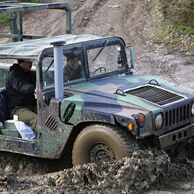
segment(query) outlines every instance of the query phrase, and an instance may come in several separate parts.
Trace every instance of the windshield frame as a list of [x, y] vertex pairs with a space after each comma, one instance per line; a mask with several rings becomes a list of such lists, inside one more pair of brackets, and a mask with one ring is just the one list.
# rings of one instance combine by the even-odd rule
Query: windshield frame
[[[85, 41], [76, 43], [68, 44], [64, 45], [63, 48], [63, 53], [69, 52], [71, 50], [81, 50], [82, 58], [82, 62], [84, 74], [84, 78], [77, 80], [64, 83], [64, 87], [75, 84], [83, 82], [87, 80], [93, 79], [95, 78], [106, 77], [111, 75], [120, 74], [126, 73], [130, 71], [125, 50], [126, 46], [122, 38], [118, 37], [105, 37], [107, 38], [102, 38], [94, 40]], [[123, 69], [111, 72], [98, 75], [94, 76], [91, 77], [89, 70], [88, 60], [87, 53], [88, 48], [97, 48], [104, 47], [105, 44], [106, 46], [113, 45], [117, 45], [121, 47], [122, 64], [124, 67]], [[45, 91], [55, 88], [53, 86], [46, 88], [44, 86], [42, 74], [42, 62], [44, 57], [53, 57], [54, 55], [53, 51], [53, 47], [51, 47], [43, 50], [38, 59], [38, 64], [37, 69], [38, 67], [38, 72], [39, 82], [40, 80], [39, 86], [40, 90]]]
[[[126, 54], [125, 49], [125, 45], [124, 41], [120, 38], [117, 38], [113, 37], [115, 38], [105, 39], [101, 39], [101, 41], [98, 41], [98, 43], [94, 45], [95, 44], [89, 44], [84, 47], [84, 52], [87, 64], [86, 65], [88, 70], [87, 73], [87, 78], [89, 79], [93, 79], [102, 77], [106, 77], [112, 75], [120, 74], [128, 72], [130, 69], [128, 63]], [[106, 47], [111, 46], [115, 46], [113, 45], [118, 46], [121, 48], [120, 53], [122, 60], [122, 64], [124, 68], [120, 70], [117, 70], [101, 74], [91, 76], [92, 72], [90, 72], [89, 62], [88, 57], [87, 51], [91, 49], [99, 48], [100, 50], [95, 58], [95, 60], [97, 59]]]

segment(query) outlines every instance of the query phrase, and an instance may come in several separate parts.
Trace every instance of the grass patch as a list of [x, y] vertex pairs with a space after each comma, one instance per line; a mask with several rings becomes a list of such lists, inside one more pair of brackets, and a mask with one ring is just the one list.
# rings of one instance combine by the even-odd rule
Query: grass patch
[[4, 12], [5, 13], [0, 14], [0, 24], [3, 25], [8, 24], [9, 19], [8, 18], [8, 14]]
[[166, 11], [166, 6], [159, 0], [152, 0], [151, 3], [151, 8], [150, 18], [148, 24], [148, 36], [152, 39], [154, 43], [158, 44], [165, 43], [163, 44], [168, 44], [171, 40], [170, 32], [173, 30], [172, 25], [170, 21], [165, 19], [165, 15], [163, 12], [164, 8]]
[[[185, 37], [189, 36], [193, 38], [194, 40], [194, 19], [193, 21], [194, 13], [194, 0], [191, 0], [184, 3], [178, 3], [178, 2], [173, 4], [170, 0], [151, 0], [151, 9], [149, 25], [148, 29], [150, 28], [148, 35], [153, 41], [154, 43], [159, 44], [163, 43], [166, 45], [175, 43], [173, 44], [178, 44], [181, 42], [180, 35], [185, 35]], [[178, 35], [177, 33], [178, 30]]]
[[[7, 13], [5, 12], [4, 12], [0, 14], [0, 26], [7, 25], [9, 21], [9, 18]], [[18, 0], [18, 2], [23, 3], [37, 3], [41, 1], [39, 0]]]
[[181, 31], [184, 35], [188, 35], [192, 37], [194, 40], [194, 28], [192, 28], [183, 24], [178, 24], [177, 23], [176, 28]]
[[194, 19], [193, 21], [194, 15], [194, 0], [184, 0], [175, 2], [170, 0], [160, 0], [162, 1], [164, 5], [164, 9], [162, 10], [164, 14], [164, 17], [168, 20], [170, 20], [175, 27], [175, 31], [177, 29], [181, 31], [183, 34], [184, 35], [190, 35], [193, 39], [194, 33]]

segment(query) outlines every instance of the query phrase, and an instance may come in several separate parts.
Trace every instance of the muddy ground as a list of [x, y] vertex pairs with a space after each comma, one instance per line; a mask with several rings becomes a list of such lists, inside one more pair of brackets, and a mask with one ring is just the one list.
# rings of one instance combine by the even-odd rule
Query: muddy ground
[[[134, 152], [131, 158], [124, 158], [118, 161], [111, 163], [104, 163], [100, 165], [94, 164], [89, 164], [56, 172], [56, 168], [54, 170], [51, 162], [44, 160], [6, 153], [0, 157], [1, 163], [0, 192], [11, 193], [90, 193], [146, 193], [153, 194], [161, 192], [162, 193], [166, 192], [167, 193], [173, 192], [174, 193], [193, 193], [194, 187], [193, 181], [194, 179], [193, 144], [189, 143], [185, 146], [187, 147], [186, 157], [182, 160], [172, 157], [170, 158], [167, 152], [155, 150], [141, 150]], [[55, 172], [49, 172], [52, 168]], [[55, 163], [60, 162], [56, 160]]]
[[[99, 166], [95, 164], [90, 164], [69, 169], [63, 170], [56, 168], [56, 164], [61, 163], [61, 161], [51, 161], [7, 153], [2, 153], [0, 157], [0, 192], [9, 193], [110, 193], [150, 193], [155, 194], [162, 193], [194, 193], [194, 143], [188, 142], [186, 145], [186, 154], [184, 158], [179, 159], [174, 157], [170, 157], [165, 151], [151, 150], [141, 151], [135, 152], [131, 158], [125, 158], [110, 164], [105, 163]], [[73, 30], [75, 34], [85, 33], [90, 34], [96, 34], [101, 36], [118, 35], [123, 37], [127, 44], [132, 44], [136, 52], [136, 62], [135, 73], [140, 74], [155, 75], [174, 82], [179, 85], [191, 88], [194, 92], [194, 52], [191, 48], [193, 43], [188, 37], [182, 39], [186, 44], [166, 46], [163, 43], [157, 44], [148, 36], [154, 30], [150, 18], [150, 0], [142, 0], [131, 1], [123, 0], [67, 0], [70, 4], [73, 10]], [[61, 22], [63, 15], [61, 12], [57, 12], [54, 17], [45, 11], [34, 14], [30, 13], [25, 21], [26, 33], [47, 34], [51, 35], [63, 33]], [[2, 31], [7, 31], [5, 27]]]

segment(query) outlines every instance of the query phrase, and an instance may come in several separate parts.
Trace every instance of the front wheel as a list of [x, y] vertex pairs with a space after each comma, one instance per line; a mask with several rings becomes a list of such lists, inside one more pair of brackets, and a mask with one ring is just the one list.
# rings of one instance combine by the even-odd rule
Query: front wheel
[[91, 163], [110, 162], [120, 159], [126, 156], [130, 156], [134, 150], [140, 149], [138, 143], [133, 139], [126, 136], [119, 128], [104, 125], [94, 124], [96, 125], [91, 125], [82, 130], [75, 140], [72, 153], [72, 160], [73, 166], [75, 166], [79, 164]]

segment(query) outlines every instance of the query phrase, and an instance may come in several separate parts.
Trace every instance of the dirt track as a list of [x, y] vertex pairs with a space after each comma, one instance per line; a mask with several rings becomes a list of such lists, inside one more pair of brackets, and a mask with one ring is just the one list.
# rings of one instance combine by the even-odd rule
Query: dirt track
[[[93, 191], [93, 193], [139, 193], [146, 192], [155, 194], [158, 193], [194, 193], [194, 165], [185, 160], [183, 162], [173, 161], [163, 152], [151, 151], [133, 153], [134, 155], [131, 159], [127, 158], [123, 159], [112, 164], [105, 164], [99, 167], [93, 164], [83, 166], [55, 173], [47, 174], [48, 169], [44, 164], [45, 161], [37, 160], [27, 157], [15, 156], [17, 163], [12, 162], [13, 156], [0, 157], [1, 161], [7, 159], [6, 165], [1, 165], [0, 192], [7, 191], [10, 193], [51, 193], [85, 193]], [[138, 0], [134, 1], [120, 0], [68, 0], [73, 9], [73, 28], [75, 34], [85, 33], [105, 36], [114, 35], [118, 35], [124, 38], [127, 44], [134, 45], [136, 53], [136, 74], [156, 75], [181, 85], [189, 87], [194, 91], [194, 56], [192, 53], [188, 54], [188, 51], [181, 52], [174, 49], [165, 48], [163, 45], [156, 45], [148, 38], [145, 30], [149, 25], [149, 15], [148, 11], [150, 7], [149, 0]], [[43, 11], [34, 15], [30, 14], [30, 19], [25, 20], [26, 32], [30, 33], [47, 34], [53, 35], [58, 33], [62, 33], [61, 17], [62, 13], [56, 13], [55, 17], [51, 17], [48, 12]], [[187, 144], [190, 150], [187, 154], [187, 157], [194, 160], [193, 144]], [[49, 19], [45, 22], [42, 20], [45, 18]]]

